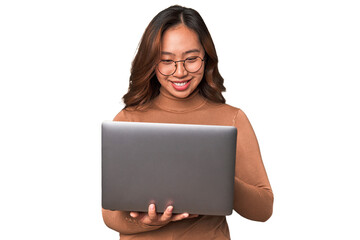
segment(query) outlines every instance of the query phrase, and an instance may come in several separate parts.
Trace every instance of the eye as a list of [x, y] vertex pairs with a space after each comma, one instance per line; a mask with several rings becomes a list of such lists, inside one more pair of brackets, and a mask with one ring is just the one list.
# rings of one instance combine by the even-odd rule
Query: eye
[[190, 57], [185, 60], [190, 63], [193, 62], [197, 61], [197, 57]]
[[166, 60], [161, 60], [161, 63], [167, 65], [173, 64], [173, 60], [168, 60], [164, 59]]

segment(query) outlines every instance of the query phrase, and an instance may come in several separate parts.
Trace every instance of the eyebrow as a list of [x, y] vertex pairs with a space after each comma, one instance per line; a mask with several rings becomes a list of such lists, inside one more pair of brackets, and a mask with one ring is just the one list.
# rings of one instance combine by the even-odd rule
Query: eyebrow
[[[195, 53], [200, 53], [200, 50], [198, 49], [191, 49], [193, 50], [189, 50], [185, 52], [183, 53], [185, 54], [194, 53], [197, 52]], [[162, 51], [161, 50], [161, 54], [164, 55], [173, 55], [174, 57], [175, 54], [170, 52]]]

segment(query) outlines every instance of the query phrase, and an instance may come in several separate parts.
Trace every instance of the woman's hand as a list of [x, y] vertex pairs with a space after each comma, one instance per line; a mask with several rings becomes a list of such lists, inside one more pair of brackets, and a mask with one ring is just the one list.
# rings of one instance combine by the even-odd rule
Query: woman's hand
[[130, 212], [130, 216], [136, 219], [140, 222], [147, 225], [154, 226], [163, 226], [167, 224], [172, 221], [179, 221], [185, 219], [191, 218], [198, 217], [198, 214], [190, 214], [186, 213], [178, 214], [172, 214], [173, 206], [168, 206], [164, 213], [162, 214], [158, 214], [156, 213], [155, 204], [150, 204], [148, 209], [148, 213]]

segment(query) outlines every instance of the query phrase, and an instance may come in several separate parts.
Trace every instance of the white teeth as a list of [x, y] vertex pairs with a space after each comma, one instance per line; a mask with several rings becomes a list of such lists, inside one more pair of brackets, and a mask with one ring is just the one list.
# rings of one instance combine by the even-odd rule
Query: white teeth
[[179, 86], [183, 86], [188, 82], [177, 83], [173, 82], [175, 85]]

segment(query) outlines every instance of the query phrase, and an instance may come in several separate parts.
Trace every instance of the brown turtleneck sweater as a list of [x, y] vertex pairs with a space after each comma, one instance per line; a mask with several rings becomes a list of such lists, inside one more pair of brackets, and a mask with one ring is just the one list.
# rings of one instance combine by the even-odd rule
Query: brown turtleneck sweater
[[[238, 130], [236, 160], [234, 194], [234, 207], [235, 211], [244, 217], [252, 220], [261, 221], [265, 221], [272, 215], [273, 201], [273, 194], [262, 160], [256, 136], [248, 119], [242, 110], [226, 104], [220, 104], [211, 102], [203, 98], [197, 91], [193, 93], [188, 97], [184, 99], [178, 99], [161, 90], [159, 96], [156, 97], [147, 108], [140, 110], [136, 110], [132, 108], [126, 108], [116, 115], [114, 121], [150, 122], [215, 125], [235, 126]], [[148, 240], [155, 239], [167, 240], [170, 239], [182, 239], [186, 240], [197, 239], [230, 239], [229, 229], [226, 220], [225, 216], [201, 216], [176, 222], [171, 222], [162, 227], [145, 225], [130, 217], [129, 212], [121, 211], [112, 211], [103, 209], [103, 216], [105, 224], [109, 227], [119, 232], [121, 240], [132, 239], [144, 239]]]

